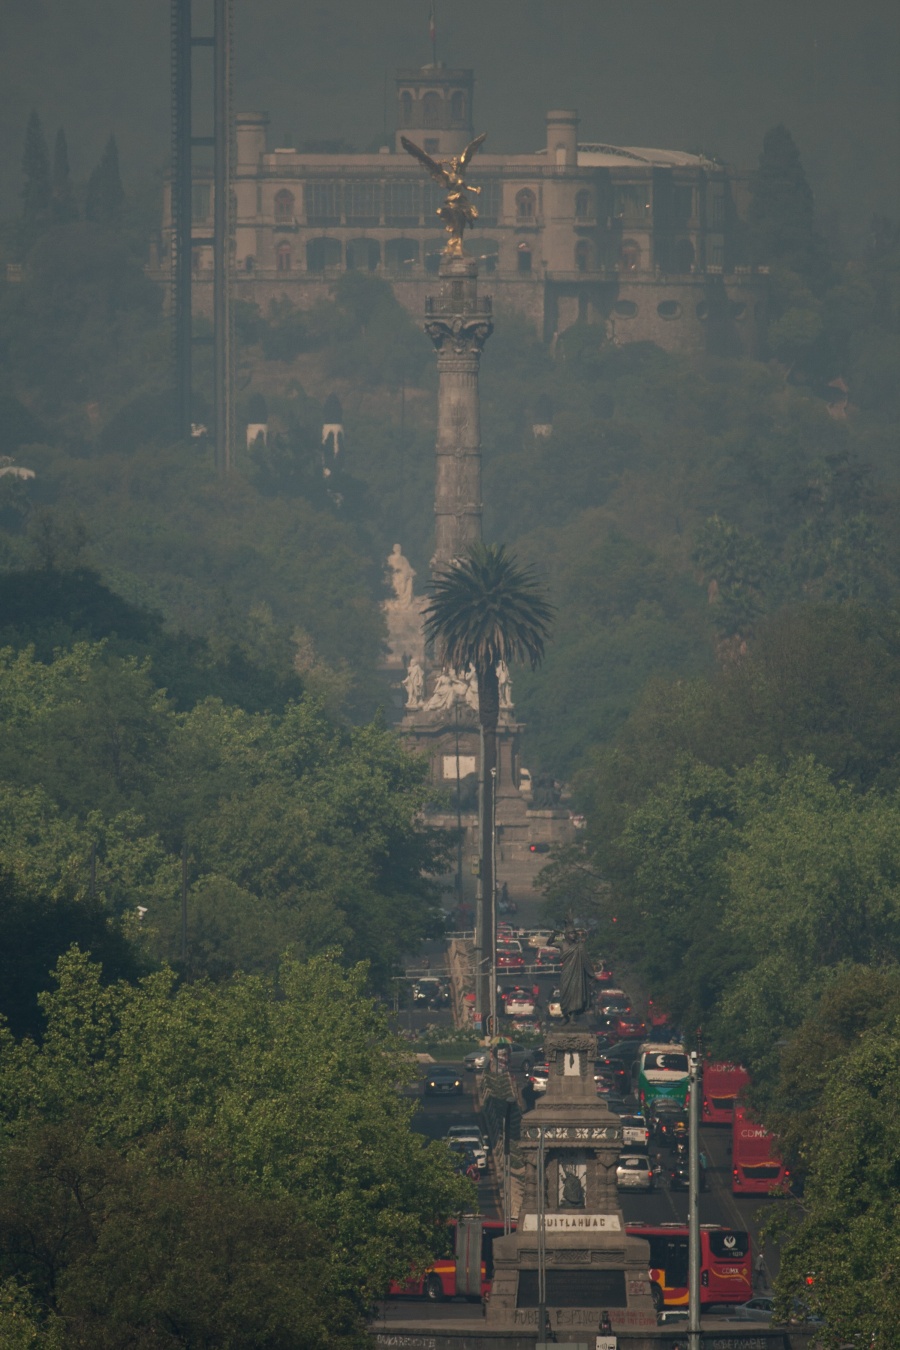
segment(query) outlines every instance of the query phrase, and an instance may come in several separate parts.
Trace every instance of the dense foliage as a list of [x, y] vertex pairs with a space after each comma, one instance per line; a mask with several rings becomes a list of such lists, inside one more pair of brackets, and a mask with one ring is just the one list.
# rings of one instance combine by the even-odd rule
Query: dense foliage
[[[472, 1203], [468, 1184], [455, 1176], [445, 1150], [408, 1129], [415, 1102], [396, 1091], [414, 1068], [365, 992], [365, 968], [343, 971], [331, 957], [283, 964], [277, 981], [245, 976], [218, 987], [204, 982], [176, 987], [169, 971], [149, 976], [137, 984], [103, 984], [99, 968], [75, 949], [58, 963], [55, 991], [42, 996], [47, 1028], [41, 1046], [0, 1035], [0, 1276], [9, 1294], [22, 1289], [43, 1311], [48, 1343], [88, 1349], [134, 1345], [288, 1347], [362, 1343], [365, 1310], [387, 1285], [438, 1249], [442, 1219]], [[13, 1327], [13, 1309], [0, 1303], [0, 1340]]]

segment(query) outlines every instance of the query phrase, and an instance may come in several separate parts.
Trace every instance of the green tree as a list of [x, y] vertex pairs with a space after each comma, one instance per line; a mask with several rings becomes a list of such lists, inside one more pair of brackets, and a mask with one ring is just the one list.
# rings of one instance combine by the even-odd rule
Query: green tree
[[900, 1256], [900, 1028], [895, 1005], [891, 1024], [863, 1031], [840, 1058], [831, 1062], [819, 1101], [816, 1130], [811, 1142], [803, 1201], [791, 1217], [796, 1220], [782, 1249], [777, 1308], [782, 1316], [790, 1315], [795, 1300], [825, 1318], [816, 1338], [830, 1350], [857, 1339], [871, 1344], [897, 1345], [897, 1274]]
[[[162, 1317], [174, 1307], [189, 1317], [188, 1290], [205, 1258], [242, 1320], [252, 1306], [250, 1271], [261, 1270], [267, 1311], [295, 1330], [294, 1277], [308, 1293], [312, 1323], [346, 1334], [361, 1330], [364, 1310], [394, 1279], [427, 1265], [444, 1240], [443, 1221], [472, 1204], [471, 1185], [455, 1176], [445, 1149], [409, 1129], [416, 1102], [396, 1090], [416, 1072], [401, 1043], [388, 1032], [384, 1013], [365, 995], [366, 968], [344, 971], [334, 957], [282, 964], [277, 981], [245, 977], [221, 986], [176, 984], [167, 971], [147, 977], [138, 985], [103, 985], [98, 968], [75, 950], [57, 965], [58, 990], [43, 999], [48, 1026], [40, 1049], [0, 1033], [0, 1114], [12, 1176], [3, 1192], [11, 1225], [22, 1232], [21, 1196], [53, 1236], [71, 1201], [71, 1172], [41, 1163], [57, 1148], [81, 1153], [87, 1201], [57, 1242], [58, 1267], [42, 1271], [46, 1303], [88, 1313], [93, 1306], [123, 1320]], [[147, 1233], [151, 1257], [132, 1297], [126, 1275], [143, 1231]], [[216, 1298], [196, 1297], [195, 1317], [219, 1326]], [[113, 1196], [104, 1209], [98, 1192], [107, 1177]], [[232, 1258], [221, 1236], [236, 1228]], [[165, 1261], [166, 1242], [173, 1243], [174, 1267]], [[237, 1271], [237, 1257], [247, 1265], [246, 1278]]]
[[814, 289], [821, 287], [828, 275], [828, 260], [824, 244], [816, 232], [813, 194], [805, 174], [797, 147], [790, 132], [782, 123], [765, 134], [757, 170], [751, 179], [751, 198], [747, 213], [751, 251], [754, 262], [780, 266], [798, 274]]
[[115, 229], [121, 222], [125, 199], [120, 173], [118, 147], [114, 135], [110, 135], [98, 165], [92, 172], [88, 180], [85, 213], [87, 219], [107, 229]]
[[26, 129], [22, 165], [24, 180], [22, 192], [23, 207], [22, 218], [28, 244], [32, 243], [36, 234], [49, 223], [52, 194], [51, 173], [49, 153], [41, 121], [36, 109], [31, 111]]
[[481, 837], [484, 842], [481, 863], [481, 924], [483, 952], [479, 984], [479, 1010], [485, 1012], [489, 1007], [494, 955], [492, 916], [494, 883], [492, 839], [499, 702], [498, 664], [524, 662], [534, 668], [541, 662], [553, 612], [530, 567], [520, 567], [504, 546], [477, 545], [434, 576], [425, 617], [425, 636], [434, 643], [440, 659], [461, 672], [473, 666], [477, 679], [479, 720], [482, 732], [481, 781]]
[[77, 219], [78, 214], [71, 183], [67, 141], [64, 131], [61, 127], [57, 132], [55, 141], [51, 179], [51, 201], [53, 222], [57, 224], [65, 224]]

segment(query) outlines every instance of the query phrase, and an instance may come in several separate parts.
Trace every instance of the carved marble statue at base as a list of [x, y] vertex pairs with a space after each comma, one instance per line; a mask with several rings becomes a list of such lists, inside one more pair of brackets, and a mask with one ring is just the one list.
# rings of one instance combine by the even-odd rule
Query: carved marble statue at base
[[424, 699], [425, 685], [424, 670], [415, 658], [410, 660], [406, 678], [400, 683], [406, 691], [406, 709], [411, 710], [421, 708]]

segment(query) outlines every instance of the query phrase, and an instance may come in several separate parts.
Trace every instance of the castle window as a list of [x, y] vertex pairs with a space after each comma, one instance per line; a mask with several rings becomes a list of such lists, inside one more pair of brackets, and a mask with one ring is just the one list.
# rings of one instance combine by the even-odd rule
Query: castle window
[[521, 274], [530, 274], [532, 270], [532, 252], [529, 246], [524, 243], [520, 243], [517, 248], [517, 271]]
[[640, 270], [641, 250], [639, 245], [635, 240], [627, 239], [622, 242], [620, 253], [620, 271], [633, 272]]
[[385, 245], [385, 265], [388, 270], [396, 275], [410, 275], [419, 262], [419, 242], [413, 239], [403, 237], [388, 240]]
[[306, 187], [306, 209], [307, 221], [311, 224], [340, 224], [340, 184], [334, 181], [322, 180], [311, 180]]
[[462, 91], [454, 91], [451, 98], [451, 119], [455, 121], [462, 121], [465, 117], [465, 99]]
[[482, 275], [494, 274], [497, 269], [499, 246], [498, 240], [478, 238], [469, 240], [469, 249], [479, 262], [479, 270]]
[[276, 268], [279, 273], [284, 273], [292, 270], [292, 252], [291, 245], [283, 242], [278, 247], [276, 251]]
[[400, 115], [400, 122], [402, 126], [409, 127], [412, 123], [413, 103], [412, 94], [408, 91], [403, 91], [400, 95], [399, 105]]
[[276, 224], [293, 224], [295, 200], [294, 196], [288, 189], [281, 189], [275, 194], [274, 203], [274, 220]]
[[614, 312], [618, 317], [625, 318], [632, 318], [636, 316], [638, 311], [638, 307], [636, 303], [630, 300], [618, 300], [613, 307]]
[[377, 225], [380, 219], [381, 207], [381, 186], [379, 182], [351, 181], [344, 184], [344, 209], [347, 225], [362, 226]]
[[385, 224], [395, 226], [418, 225], [420, 214], [420, 200], [419, 182], [412, 181], [387, 181], [384, 186], [384, 202]]
[[430, 249], [424, 254], [424, 267], [426, 274], [433, 275], [438, 275], [443, 254], [442, 250], [432, 245]]
[[348, 270], [358, 270], [372, 272], [376, 271], [380, 262], [380, 247], [378, 241], [367, 238], [362, 238], [349, 241], [346, 246], [346, 263]]
[[590, 241], [586, 239], [582, 239], [577, 242], [575, 249], [575, 267], [578, 272], [586, 272], [592, 270], [593, 266], [593, 249]]
[[591, 193], [586, 190], [581, 190], [576, 194], [575, 201], [575, 217], [579, 220], [589, 220], [593, 215], [591, 199]]
[[319, 273], [340, 268], [342, 254], [341, 243], [336, 239], [323, 237], [310, 240], [306, 246], [307, 271], [314, 273]]
[[424, 95], [423, 104], [423, 119], [425, 128], [436, 128], [440, 127], [441, 101], [439, 95], [433, 91], [429, 91]]
[[191, 212], [192, 220], [196, 222], [208, 220], [211, 210], [211, 186], [207, 183], [193, 183], [191, 194]]
[[685, 228], [694, 215], [694, 190], [692, 186], [686, 185], [675, 185], [672, 190], [671, 206], [672, 210], [672, 223], [675, 228]]
[[423, 148], [428, 155], [435, 155], [439, 153], [439, 138], [435, 137], [425, 137]]
[[712, 197], [711, 203], [713, 227], [717, 229], [723, 229], [725, 224], [726, 206], [724, 194], [720, 193], [715, 193]]
[[695, 259], [695, 254], [693, 245], [689, 239], [683, 238], [676, 241], [672, 254], [673, 264], [673, 270], [677, 273], [688, 273], [692, 271]]
[[482, 190], [478, 200], [477, 208], [479, 222], [484, 226], [491, 226], [496, 224], [501, 213], [502, 203], [501, 182], [496, 179], [489, 179], [478, 183]]
[[247, 255], [244, 260], [244, 271], [249, 274], [254, 272], [255, 266], [255, 257], [251, 255]]
[[426, 227], [437, 228], [443, 228], [443, 221], [437, 213], [445, 201], [447, 193], [445, 187], [424, 180], [421, 185], [422, 193], [422, 201], [423, 223]]
[[660, 317], [666, 319], [677, 319], [681, 314], [681, 305], [676, 301], [670, 300], [659, 302], [657, 307], [657, 311]]
[[529, 189], [522, 189], [516, 196], [515, 202], [516, 206], [516, 218], [520, 221], [529, 221], [534, 220], [536, 213], [536, 198], [534, 192]]
[[648, 215], [647, 188], [636, 185], [620, 185], [614, 187], [614, 198], [613, 211], [615, 218], [626, 222], [643, 220]]

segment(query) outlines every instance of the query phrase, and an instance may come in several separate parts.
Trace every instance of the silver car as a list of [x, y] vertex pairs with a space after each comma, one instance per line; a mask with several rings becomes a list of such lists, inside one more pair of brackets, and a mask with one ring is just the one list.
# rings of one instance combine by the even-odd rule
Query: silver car
[[651, 1164], [646, 1154], [629, 1154], [621, 1154], [617, 1166], [617, 1183], [620, 1188], [650, 1191], [654, 1188], [654, 1178]]

